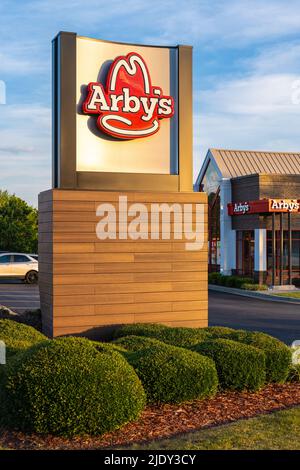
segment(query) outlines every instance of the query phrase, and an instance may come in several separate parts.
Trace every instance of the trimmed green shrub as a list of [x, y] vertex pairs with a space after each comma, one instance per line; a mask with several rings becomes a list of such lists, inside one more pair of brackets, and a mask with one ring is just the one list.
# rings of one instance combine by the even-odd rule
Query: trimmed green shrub
[[227, 339], [216, 339], [192, 346], [190, 349], [208, 357], [214, 360], [217, 369], [220, 385], [222, 389], [243, 390], [245, 389], [253, 391], [257, 390], [263, 386], [265, 382], [266, 374], [265, 357], [264, 353], [255, 347], [243, 344]]
[[251, 284], [254, 281], [250, 278], [248, 278], [236, 276], [224, 276], [224, 281], [223, 285], [228, 286], [226, 287], [240, 288], [242, 284], [247, 283]]
[[213, 361], [206, 357], [197, 354], [191, 351], [172, 346], [164, 345], [150, 347], [127, 355], [128, 360], [133, 366], [145, 389], [148, 401], [154, 403], [178, 403], [200, 398], [211, 397], [216, 393], [218, 384], [217, 372]]
[[112, 343], [97, 341], [91, 340], [91, 342], [98, 351], [100, 351], [107, 350], [112, 351], [110, 350], [118, 352], [122, 354], [125, 352], [127, 352], [125, 348], [120, 345]]
[[289, 374], [288, 372], [287, 382], [295, 382], [299, 383], [300, 381], [300, 364], [291, 364], [289, 368]]
[[151, 338], [144, 336], [128, 335], [130, 336], [126, 336], [119, 338], [112, 343], [110, 343], [114, 345], [123, 348], [124, 351], [134, 352], [143, 349], [153, 346], [157, 345], [161, 345], [166, 344], [154, 338]]
[[211, 339], [224, 337], [225, 338], [229, 335], [235, 332], [236, 330], [232, 328], [220, 326], [211, 326], [213, 327], [208, 327], [203, 329], [207, 334], [207, 339]]
[[249, 284], [253, 284], [254, 282], [252, 278], [248, 278], [234, 275], [226, 276], [228, 275], [223, 275], [220, 273], [210, 273], [208, 276], [208, 281], [211, 285], [212, 284], [220, 285], [228, 287], [241, 288], [242, 285], [246, 283]]
[[267, 382], [271, 382], [284, 383], [288, 375], [289, 368], [291, 361], [291, 350], [282, 342], [276, 338], [261, 332], [238, 330], [234, 330], [231, 334], [226, 336], [227, 338], [246, 344], [251, 345], [263, 351], [266, 356], [266, 378]]
[[7, 355], [8, 359], [17, 353], [23, 351], [32, 346], [38, 343], [47, 339], [45, 336], [34, 328], [25, 324], [6, 319], [0, 319], [0, 340], [4, 341], [6, 348]]
[[147, 324], [137, 323], [123, 326], [115, 332], [115, 337], [132, 336], [132, 335], [139, 336], [144, 336], [156, 339], [169, 344], [180, 347], [186, 347], [204, 340], [208, 339], [210, 335], [205, 329], [197, 328], [175, 327], [170, 327], [160, 324]]
[[264, 291], [268, 290], [268, 286], [264, 284], [256, 284], [244, 283], [240, 286], [241, 288], [241, 289], [253, 291]]
[[213, 272], [208, 274], [208, 283], [211, 284], [219, 284], [221, 282], [222, 274], [218, 272]]
[[98, 344], [83, 338], [67, 337], [41, 343], [16, 356], [6, 368], [2, 389], [4, 393], [1, 403], [5, 423], [22, 430], [68, 436], [87, 434], [96, 435], [111, 431], [138, 417], [143, 409], [146, 401], [145, 393], [140, 381], [134, 370], [121, 355], [110, 346]]

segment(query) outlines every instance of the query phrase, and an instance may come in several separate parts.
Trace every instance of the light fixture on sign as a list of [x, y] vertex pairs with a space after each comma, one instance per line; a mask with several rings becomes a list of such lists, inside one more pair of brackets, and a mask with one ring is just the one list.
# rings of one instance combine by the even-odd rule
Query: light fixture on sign
[[173, 97], [164, 95], [162, 89], [157, 86], [152, 86], [149, 71], [145, 62], [139, 54], [133, 52], [125, 56], [120, 56], [115, 59], [110, 67], [107, 78], [105, 89], [101, 83], [95, 82], [89, 83], [87, 97], [83, 104], [83, 113], [91, 115], [98, 115], [97, 121], [97, 125], [100, 130], [107, 134], [120, 139], [132, 139], [144, 137], [155, 134], [160, 128], [160, 120], [166, 118], [171, 118], [174, 114], [174, 101]]

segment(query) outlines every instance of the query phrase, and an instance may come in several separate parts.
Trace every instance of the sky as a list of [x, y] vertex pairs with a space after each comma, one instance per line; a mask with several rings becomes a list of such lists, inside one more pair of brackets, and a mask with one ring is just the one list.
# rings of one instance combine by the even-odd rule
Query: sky
[[82, 35], [123, 42], [164, 45], [191, 44], [194, 48], [194, 178], [198, 172], [209, 147], [282, 151], [300, 151], [300, 0], [165, 0], [21, 0], [1, 0], [0, 7], [0, 187], [23, 198], [31, 204], [36, 205], [38, 193], [51, 187], [51, 40], [60, 31], [71, 31]]

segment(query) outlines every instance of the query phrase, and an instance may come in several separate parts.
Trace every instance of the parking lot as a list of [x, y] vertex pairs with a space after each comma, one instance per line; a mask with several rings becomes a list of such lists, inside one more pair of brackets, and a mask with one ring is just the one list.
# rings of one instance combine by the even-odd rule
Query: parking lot
[[19, 312], [36, 309], [40, 307], [39, 291], [37, 285], [29, 285], [25, 284], [21, 281], [15, 280], [10, 281], [0, 281], [0, 305], [8, 307], [14, 311]]

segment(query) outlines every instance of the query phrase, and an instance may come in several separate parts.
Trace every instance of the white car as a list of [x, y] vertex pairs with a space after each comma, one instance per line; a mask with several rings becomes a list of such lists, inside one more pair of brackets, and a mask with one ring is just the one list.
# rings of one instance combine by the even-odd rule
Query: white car
[[38, 255], [31, 254], [17, 253], [13, 253], [5, 252], [0, 254], [0, 278], [16, 278], [21, 279], [30, 284], [37, 283], [38, 279]]

